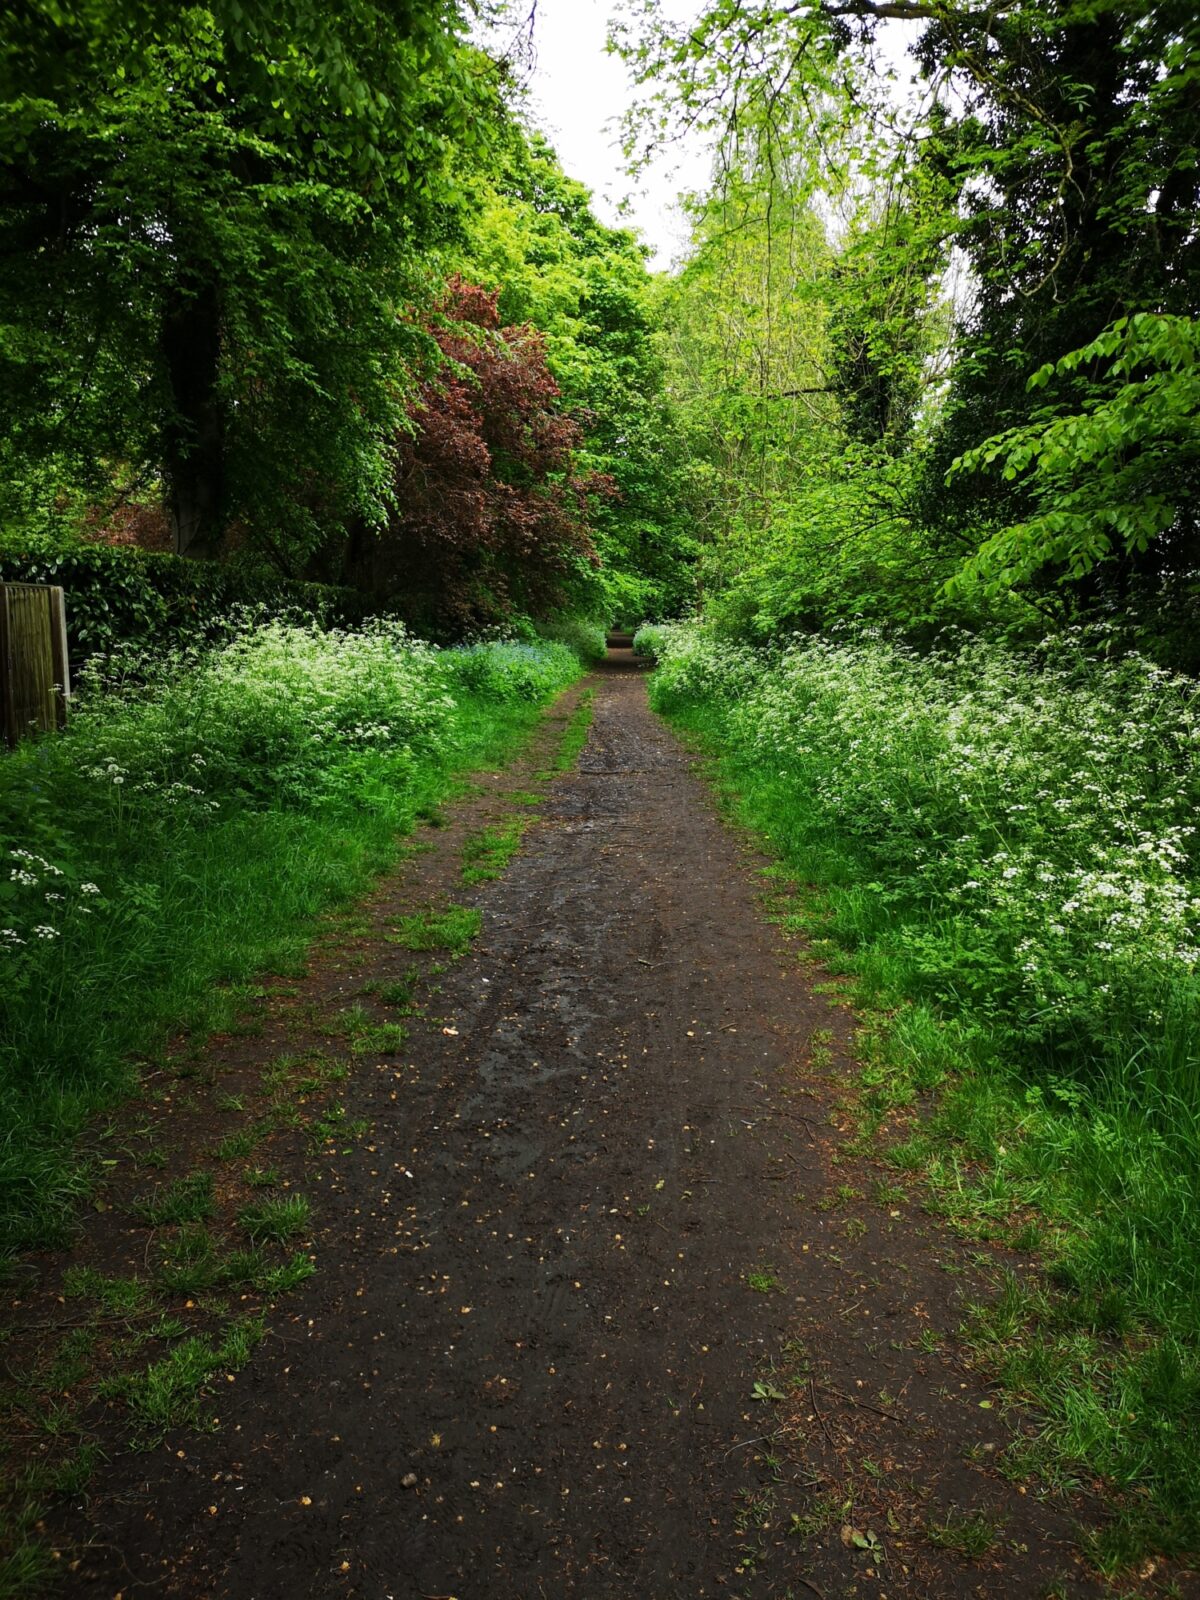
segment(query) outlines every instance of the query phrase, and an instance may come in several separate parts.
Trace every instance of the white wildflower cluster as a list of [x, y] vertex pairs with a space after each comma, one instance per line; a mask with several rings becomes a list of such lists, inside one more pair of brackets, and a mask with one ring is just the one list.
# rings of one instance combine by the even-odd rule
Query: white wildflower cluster
[[124, 786], [129, 772], [113, 758], [108, 757], [89, 766], [85, 770], [87, 776], [112, 785], [116, 787]]
[[774, 658], [724, 648], [700, 629], [663, 630], [656, 641], [662, 662], [652, 690], [663, 708], [692, 701], [719, 701], [730, 738], [796, 794], [796, 807], [856, 836], [892, 890], [945, 908], [948, 932], [919, 944], [918, 955], [955, 986], [977, 985], [981, 1002], [1032, 1029], [1072, 1024], [1101, 1029], [1109, 1007], [1140, 1007], [1151, 1016], [1165, 987], [1194, 975], [1200, 953], [1200, 900], [1191, 817], [1200, 798], [1200, 698], [1194, 685], [1132, 654], [1114, 661], [1098, 658], [1079, 631], [1047, 640], [1033, 655], [974, 640], [953, 654], [925, 656], [876, 639], [797, 639]]
[[[61, 936], [63, 923], [68, 916], [89, 914], [91, 908], [79, 902], [100, 893], [99, 885], [90, 882], [73, 885], [64, 870], [40, 854], [20, 847], [7, 851], [10, 865], [0, 913], [0, 952], [13, 951], [37, 941], [53, 941]], [[58, 917], [56, 923], [44, 920], [48, 916]]]
[[[325, 631], [301, 621], [263, 621], [230, 619], [228, 643], [143, 657], [127, 649], [89, 667], [68, 734], [17, 757], [5, 768], [14, 802], [11, 814], [23, 818], [29, 783], [68, 798], [62, 817], [81, 843], [80, 856], [135, 831], [140, 845], [172, 850], [171, 837], [219, 821], [219, 814], [240, 808], [311, 805], [357, 798], [364, 769], [400, 787], [420, 759], [451, 747], [463, 695], [540, 700], [578, 674], [579, 660], [565, 644], [491, 641], [465, 650], [440, 651], [412, 638], [397, 622], [375, 621], [356, 631]], [[31, 953], [60, 939], [72, 919], [91, 915], [102, 896], [98, 881], [82, 881], [29, 849], [16, 849], [0, 882], [0, 950]]]
[[325, 631], [299, 623], [271, 622], [240, 632], [221, 648], [174, 653], [145, 663], [139, 674], [127, 659], [95, 675], [72, 727], [75, 756], [81, 775], [107, 787], [116, 806], [132, 805], [147, 816], [172, 816], [189, 825], [221, 810], [231, 793], [285, 799], [310, 793], [322, 770], [339, 761], [348, 748], [396, 750], [403, 758], [417, 746], [435, 742], [455, 707], [436, 653], [394, 623], [376, 622], [356, 632]]

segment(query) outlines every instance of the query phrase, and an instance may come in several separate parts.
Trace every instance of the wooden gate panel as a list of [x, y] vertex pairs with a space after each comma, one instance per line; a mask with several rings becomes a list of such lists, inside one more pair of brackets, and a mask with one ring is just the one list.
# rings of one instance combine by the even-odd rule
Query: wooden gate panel
[[65, 722], [66, 698], [69, 691], [63, 590], [45, 586], [7, 583], [0, 585], [0, 705], [5, 740], [11, 746], [27, 734], [55, 729]]

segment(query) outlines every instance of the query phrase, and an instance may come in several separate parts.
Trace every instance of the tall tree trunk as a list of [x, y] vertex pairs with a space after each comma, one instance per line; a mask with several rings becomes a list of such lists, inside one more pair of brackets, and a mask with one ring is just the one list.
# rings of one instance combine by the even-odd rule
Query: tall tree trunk
[[225, 528], [225, 445], [224, 424], [217, 389], [220, 354], [220, 326], [217, 290], [208, 284], [195, 294], [176, 293], [168, 308], [162, 332], [162, 344], [174, 413], [165, 434], [164, 467], [168, 490], [168, 502], [175, 552], [202, 560], [218, 555]]

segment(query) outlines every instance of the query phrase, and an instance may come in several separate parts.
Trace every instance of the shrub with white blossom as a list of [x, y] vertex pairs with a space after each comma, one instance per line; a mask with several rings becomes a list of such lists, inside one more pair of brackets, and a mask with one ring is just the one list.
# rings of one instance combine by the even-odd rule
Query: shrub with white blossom
[[1022, 1050], [1049, 1051], [1067, 1065], [1098, 1056], [1118, 1066], [1130, 1037], [1160, 1024], [1182, 995], [1195, 1000], [1200, 920], [1194, 816], [1200, 796], [1200, 691], [1135, 654], [1109, 660], [1096, 652], [1105, 637], [1072, 631], [1045, 641], [1035, 656], [978, 638], [927, 656], [873, 637], [797, 638], [772, 655], [728, 648], [701, 629], [666, 630], [652, 693], [663, 710], [697, 703], [721, 708], [722, 737], [763, 775], [795, 828], [847, 838], [878, 875], [867, 887], [927, 992], [944, 1005], [986, 1021]]

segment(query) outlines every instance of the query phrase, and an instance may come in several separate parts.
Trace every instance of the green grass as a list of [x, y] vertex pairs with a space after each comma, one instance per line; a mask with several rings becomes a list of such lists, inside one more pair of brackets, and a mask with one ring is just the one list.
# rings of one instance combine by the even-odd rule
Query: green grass
[[393, 1022], [369, 1023], [356, 1029], [351, 1035], [351, 1049], [356, 1054], [395, 1054], [401, 1051], [408, 1037], [407, 1029], [401, 1023]]
[[232, 1132], [219, 1141], [214, 1151], [215, 1157], [224, 1162], [240, 1160], [251, 1154], [268, 1130], [267, 1126], [262, 1123], [253, 1123]]
[[267, 1240], [283, 1242], [302, 1230], [308, 1223], [311, 1208], [307, 1199], [297, 1194], [266, 1199], [243, 1208], [238, 1215], [238, 1222], [254, 1240]]
[[482, 914], [479, 910], [451, 904], [443, 909], [431, 909], [399, 918], [395, 922], [391, 941], [410, 951], [444, 952], [456, 957], [464, 954], [479, 933], [482, 925]]
[[202, 1336], [189, 1337], [158, 1361], [139, 1373], [119, 1376], [102, 1385], [102, 1393], [109, 1399], [121, 1401], [128, 1411], [137, 1441], [146, 1447], [160, 1441], [171, 1430], [200, 1424], [200, 1409], [207, 1383], [218, 1373], [241, 1370], [266, 1331], [260, 1318], [246, 1318], [229, 1326], [218, 1344]]
[[495, 880], [500, 877], [519, 848], [527, 823], [525, 817], [515, 817], [470, 836], [463, 845], [462, 881], [466, 885]]
[[415, 973], [403, 980], [387, 981], [372, 981], [365, 989], [383, 1004], [406, 1012], [412, 1010], [415, 1004], [417, 977]]
[[[0, 763], [0, 846], [28, 851], [29, 905], [9, 904], [4, 920], [25, 938], [7, 962], [0, 1012], [0, 1253], [64, 1242], [93, 1178], [74, 1153], [74, 1140], [95, 1111], [118, 1102], [136, 1086], [133, 1055], [154, 1055], [171, 1030], [258, 1027], [239, 1015], [255, 991], [237, 987], [258, 976], [300, 973], [320, 914], [348, 903], [395, 860], [418, 815], [436, 808], [464, 771], [501, 762], [537, 723], [542, 703], [581, 669], [561, 646], [409, 656], [386, 638], [342, 641], [265, 629], [220, 674], [194, 662], [144, 666], [150, 686], [107, 694], [85, 689], [68, 735], [19, 748]], [[309, 714], [391, 725], [394, 743], [308, 739]], [[49, 916], [60, 925], [54, 938], [35, 938], [31, 930]], [[342, 658], [374, 662], [371, 672], [342, 669]], [[49, 912], [46, 891], [65, 897]]]
[[953, 1551], [971, 1560], [979, 1560], [989, 1552], [998, 1539], [1000, 1529], [996, 1520], [981, 1512], [965, 1513], [950, 1511], [944, 1519], [931, 1521], [926, 1528], [927, 1537], [937, 1548]]
[[282, 1264], [267, 1253], [265, 1245], [284, 1244], [307, 1225], [310, 1205], [301, 1197], [280, 1197], [246, 1205], [239, 1214], [238, 1222], [251, 1239], [251, 1247], [225, 1248], [205, 1224], [185, 1224], [164, 1246], [153, 1278], [156, 1289], [164, 1295], [196, 1297], [218, 1290], [245, 1289], [274, 1294], [305, 1280], [316, 1269], [307, 1256], [295, 1256]]
[[[1173, 943], [1194, 867], [1171, 818], [1195, 811], [1194, 684], [1163, 682], [1143, 666], [1087, 659], [1076, 642], [1036, 663], [979, 640], [957, 658], [920, 658], [881, 644], [819, 641], [776, 663], [660, 629], [653, 703], [712, 757], [711, 773], [729, 811], [777, 853], [768, 905], [802, 958], [829, 969], [815, 986], [854, 1004], [864, 1024], [857, 1114], [866, 1139], [888, 1129], [880, 1154], [925, 1187], [911, 1198], [967, 1235], [1042, 1254], [1046, 1277], [1001, 1287], [995, 1310], [974, 1312], [966, 1332], [985, 1368], [1041, 1416], [1037, 1446], [1020, 1460], [1053, 1481], [1098, 1478], [1108, 1485], [1112, 1518], [1090, 1553], [1109, 1572], [1156, 1550], [1176, 1553], [1200, 1548], [1200, 1161], [1200, 1015], [1195, 978]], [[871, 1195], [882, 1206], [904, 1197], [883, 1183]]]
[[212, 1174], [204, 1172], [192, 1174], [155, 1189], [151, 1195], [135, 1206], [135, 1216], [148, 1226], [155, 1227], [202, 1220], [211, 1217], [215, 1211]]
[[566, 773], [573, 768], [587, 741], [592, 722], [594, 706], [594, 693], [590, 690], [585, 690], [565, 729], [559, 751], [548, 775]]
[[136, 1278], [108, 1276], [92, 1268], [73, 1265], [65, 1271], [63, 1281], [63, 1293], [66, 1298], [87, 1298], [95, 1301], [111, 1314], [138, 1311], [147, 1303], [148, 1287]]

